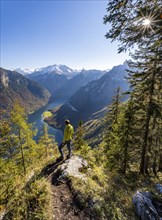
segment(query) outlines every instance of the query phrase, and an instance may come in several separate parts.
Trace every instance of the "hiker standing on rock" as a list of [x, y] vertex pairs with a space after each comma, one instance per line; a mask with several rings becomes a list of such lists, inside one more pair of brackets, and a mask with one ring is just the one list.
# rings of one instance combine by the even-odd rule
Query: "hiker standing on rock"
[[65, 145], [67, 145], [68, 151], [69, 152], [67, 156], [67, 158], [68, 160], [71, 156], [71, 143], [72, 137], [74, 133], [74, 130], [72, 125], [71, 125], [69, 120], [65, 120], [65, 126], [66, 126], [64, 130], [64, 137], [62, 142], [59, 146], [58, 148], [61, 155], [60, 159], [62, 159], [63, 161], [64, 157], [62, 149]]

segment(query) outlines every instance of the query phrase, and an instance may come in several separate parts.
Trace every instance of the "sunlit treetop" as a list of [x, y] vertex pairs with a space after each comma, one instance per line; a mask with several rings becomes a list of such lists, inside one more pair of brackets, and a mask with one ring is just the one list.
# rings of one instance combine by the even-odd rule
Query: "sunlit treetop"
[[119, 43], [118, 53], [128, 50], [135, 45], [143, 45], [143, 43], [147, 43], [151, 40], [152, 44], [155, 39], [160, 39], [162, 35], [162, 1], [160, 0], [119, 0], [117, 1], [113, 0], [109, 0], [107, 10], [107, 14], [104, 18], [104, 24], [110, 23], [110, 27], [108, 33], [107, 31], [106, 38], [112, 39], [112, 41], [117, 40]]

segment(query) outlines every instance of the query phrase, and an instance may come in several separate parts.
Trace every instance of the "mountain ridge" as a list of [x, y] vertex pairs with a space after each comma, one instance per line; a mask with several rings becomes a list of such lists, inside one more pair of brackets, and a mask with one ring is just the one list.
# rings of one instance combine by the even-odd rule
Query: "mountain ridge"
[[45, 67], [37, 68], [33, 69], [35, 68], [28, 69], [30, 68], [15, 68], [11, 70], [16, 71], [24, 75], [28, 75], [32, 74], [37, 75], [47, 73], [53, 73], [63, 75], [65, 75], [71, 78], [72, 77], [81, 71], [82, 70], [76, 70], [69, 67], [65, 65], [61, 64], [53, 64], [55, 65], [50, 65]]
[[0, 68], [0, 89], [1, 93], [0, 98], [0, 108], [6, 110], [8, 114], [13, 105], [16, 100], [18, 100], [25, 108], [28, 112], [34, 111], [45, 105], [48, 101], [50, 97], [50, 93], [45, 89], [35, 82], [14, 71], [7, 70], [2, 68]]
[[[54, 72], [58, 74], [62, 74], [65, 75], [70, 76], [70, 78], [74, 76], [83, 71], [100, 70], [98, 69], [87, 69], [83, 68], [79, 69], [75, 69], [71, 68], [66, 65], [62, 64], [52, 64], [54, 65], [49, 65], [45, 67], [35, 68], [12, 68], [11, 71], [15, 71], [23, 75], [36, 74], [47, 73], [52, 72], [50, 73]], [[101, 70], [99, 71], [104, 71], [106, 72], [110, 70], [108, 69], [106, 70]]]

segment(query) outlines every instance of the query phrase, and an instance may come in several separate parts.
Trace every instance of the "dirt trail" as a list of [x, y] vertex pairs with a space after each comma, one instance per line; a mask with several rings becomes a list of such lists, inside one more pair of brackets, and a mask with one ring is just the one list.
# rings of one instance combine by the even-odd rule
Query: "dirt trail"
[[44, 170], [44, 174], [50, 183], [51, 184], [52, 196], [53, 216], [53, 220], [92, 220], [95, 218], [90, 217], [88, 213], [78, 204], [72, 192], [71, 191], [67, 181], [60, 178], [61, 173], [57, 170], [57, 167], [62, 164], [63, 164], [64, 161], [57, 161], [52, 164], [48, 165]]

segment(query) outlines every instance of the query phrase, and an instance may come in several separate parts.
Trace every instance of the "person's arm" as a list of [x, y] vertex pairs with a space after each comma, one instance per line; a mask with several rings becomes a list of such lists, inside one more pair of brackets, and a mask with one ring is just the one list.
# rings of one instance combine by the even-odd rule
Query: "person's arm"
[[73, 130], [71, 132], [73, 137], [74, 133], [74, 130], [73, 125], [71, 130]]
[[69, 139], [72, 139], [74, 134], [74, 130], [72, 125], [69, 130]]
[[64, 133], [63, 144], [68, 138], [68, 136], [69, 130], [67, 126], [64, 131]]

